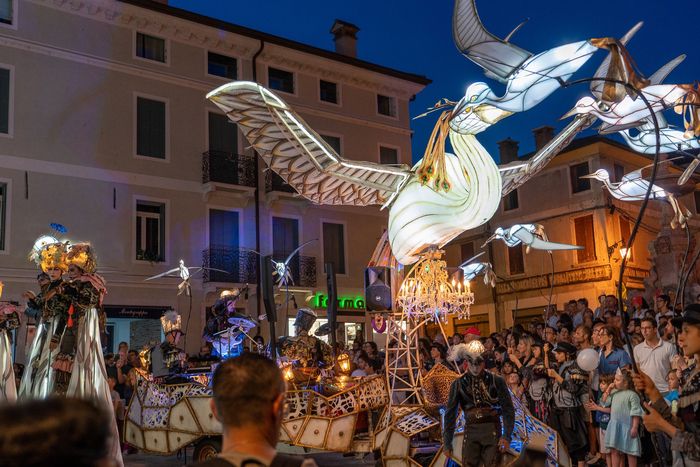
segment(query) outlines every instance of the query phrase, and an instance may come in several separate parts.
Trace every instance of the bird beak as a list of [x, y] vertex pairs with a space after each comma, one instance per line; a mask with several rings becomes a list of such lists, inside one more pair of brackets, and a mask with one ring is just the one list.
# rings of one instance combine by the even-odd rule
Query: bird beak
[[579, 178], [591, 179], [595, 179], [596, 178], [594, 174], [587, 174], [589, 175], [579, 176]]
[[492, 241], [497, 238], [497, 234], [494, 233], [493, 235], [486, 240], [482, 246], [482, 248]]
[[455, 105], [450, 115], [450, 120], [454, 119], [456, 117], [462, 113], [464, 112], [465, 108], [467, 108], [469, 104], [469, 102], [463, 98]]
[[576, 115], [578, 114], [578, 111], [576, 107], [575, 107], [561, 117], [560, 116], [560, 120], [563, 120]]

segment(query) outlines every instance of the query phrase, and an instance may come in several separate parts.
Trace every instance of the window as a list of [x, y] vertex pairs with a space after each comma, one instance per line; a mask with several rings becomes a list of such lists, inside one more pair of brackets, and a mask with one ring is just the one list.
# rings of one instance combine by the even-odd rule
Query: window
[[381, 115], [396, 117], [396, 111], [395, 98], [378, 94], [377, 97], [377, 112]]
[[590, 179], [580, 178], [582, 176], [590, 174], [588, 162], [585, 162], [571, 166], [570, 167], [570, 177], [571, 181], [572, 193], [577, 193], [585, 191], [590, 190], [591, 186], [590, 183]]
[[8, 183], [0, 183], [0, 251], [6, 250], [6, 244], [7, 226], [7, 207], [8, 187]]
[[225, 153], [230, 155], [238, 153], [238, 138], [237, 126], [230, 121], [227, 117], [228, 116], [212, 112], [208, 112], [208, 150], [212, 153]]
[[324, 268], [326, 263], [333, 263], [334, 272], [337, 274], [346, 274], [344, 243], [344, 225], [324, 222], [322, 225], [323, 233], [323, 248]]
[[338, 98], [337, 85], [336, 83], [320, 80], [320, 90], [319, 88], [320, 96], [320, 100], [328, 103], [338, 104]]
[[320, 135], [327, 144], [339, 155], [341, 155], [341, 141], [340, 137], [331, 136], [325, 135]]
[[[626, 248], [626, 246], [631, 234], [631, 226], [630, 222], [622, 217], [618, 217], [619, 221], [621, 240], [620, 248]], [[633, 261], [633, 246], [628, 253], [627, 260], [629, 261]]]
[[11, 81], [10, 69], [0, 68], [0, 133], [5, 134], [10, 134], [10, 111], [11, 91], [10, 87]]
[[16, 7], [16, 0], [0, 0], [0, 24], [13, 25], [14, 12]]
[[468, 260], [474, 257], [474, 243], [472, 242], [468, 242], [460, 245], [460, 251], [461, 261], [459, 262], [463, 263]]
[[271, 89], [293, 94], [295, 92], [294, 73], [270, 67], [268, 70], [268, 84]]
[[[278, 261], [283, 260], [293, 251], [299, 246], [299, 231], [298, 220], [292, 218], [272, 217], [273, 243], [273, 258]], [[298, 258], [298, 254], [295, 256]]]
[[231, 211], [215, 209], [209, 209], [209, 247], [206, 254], [208, 255], [208, 267], [217, 269], [227, 272], [213, 271], [205, 271], [205, 276], [209, 281], [218, 282], [237, 282], [240, 276], [239, 255], [238, 251], [239, 243], [239, 213], [236, 211]]
[[514, 247], [506, 247], [508, 251], [508, 260], [509, 274], [512, 275], [522, 274], [525, 272], [524, 263], [523, 246], [520, 244]]
[[140, 260], [156, 262], [165, 260], [164, 250], [165, 242], [165, 204], [162, 203], [138, 200], [136, 206], [136, 260]]
[[379, 162], [382, 164], [387, 164], [389, 165], [394, 164], [398, 164], [398, 151], [397, 149], [380, 146], [379, 151]]
[[137, 97], [137, 155], [161, 159], [166, 159], [166, 103], [161, 101], [154, 100], [142, 97]]
[[164, 39], [137, 32], [136, 37], [136, 56], [142, 58], [163, 63], [166, 63], [166, 43]]
[[583, 246], [582, 250], [576, 250], [577, 258], [577, 263], [582, 263], [596, 260], [594, 226], [593, 219], [593, 215], [589, 215], [574, 219], [575, 241], [576, 245]]
[[613, 167], [614, 177], [613, 182], [618, 183], [622, 180], [622, 178], [625, 174], [625, 170], [623, 166], [619, 164], [615, 163]]
[[514, 210], [519, 208], [519, 204], [518, 191], [517, 189], [513, 190], [507, 195], [503, 199], [503, 210], [506, 211]]
[[237, 62], [236, 58], [226, 56], [218, 54], [212, 52], [208, 52], [207, 57], [208, 58], [207, 69], [207, 74], [234, 80], [237, 78]]

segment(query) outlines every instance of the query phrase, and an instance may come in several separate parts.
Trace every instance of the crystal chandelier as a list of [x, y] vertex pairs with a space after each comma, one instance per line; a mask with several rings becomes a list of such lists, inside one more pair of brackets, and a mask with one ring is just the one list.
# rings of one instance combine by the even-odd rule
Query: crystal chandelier
[[397, 298], [397, 302], [400, 308], [407, 314], [408, 318], [438, 320], [446, 322], [449, 315], [455, 316], [459, 319], [469, 318], [471, 306], [474, 302], [474, 295], [467, 280], [461, 281], [454, 279], [450, 280], [445, 261], [441, 259], [443, 250], [432, 250], [425, 254], [407, 275], [400, 288]]

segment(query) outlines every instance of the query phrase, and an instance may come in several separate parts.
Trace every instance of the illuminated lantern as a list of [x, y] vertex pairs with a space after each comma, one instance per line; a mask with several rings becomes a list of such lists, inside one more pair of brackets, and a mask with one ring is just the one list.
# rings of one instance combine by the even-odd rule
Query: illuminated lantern
[[342, 372], [346, 373], [350, 371], [351, 361], [350, 357], [347, 353], [343, 353], [337, 356], [337, 362], [339, 367]]
[[292, 364], [291, 362], [284, 362], [280, 364], [280, 369], [282, 370], [283, 376], [286, 381], [292, 381], [294, 378], [294, 373], [293, 369]]

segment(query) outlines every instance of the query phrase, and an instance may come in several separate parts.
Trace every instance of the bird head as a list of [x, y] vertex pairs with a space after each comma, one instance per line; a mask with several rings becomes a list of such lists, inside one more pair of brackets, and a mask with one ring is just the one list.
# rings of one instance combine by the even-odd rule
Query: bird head
[[593, 98], [589, 96], [581, 98], [571, 110], [561, 117], [561, 120], [575, 115], [582, 114], [586, 114], [597, 111], [601, 111]]
[[609, 180], [609, 175], [606, 169], [599, 169], [594, 172], [594, 173], [582, 176], [579, 178], [596, 179], [602, 181]]
[[505, 234], [505, 230], [501, 227], [497, 227], [494, 231], [494, 233], [486, 240], [482, 246], [482, 247], [494, 240], [499, 238], [503, 238]]
[[487, 100], [492, 93], [491, 88], [485, 83], [481, 82], [477, 82], [469, 85], [466, 91], [465, 96], [463, 99], [470, 106], [475, 106], [479, 105]]

